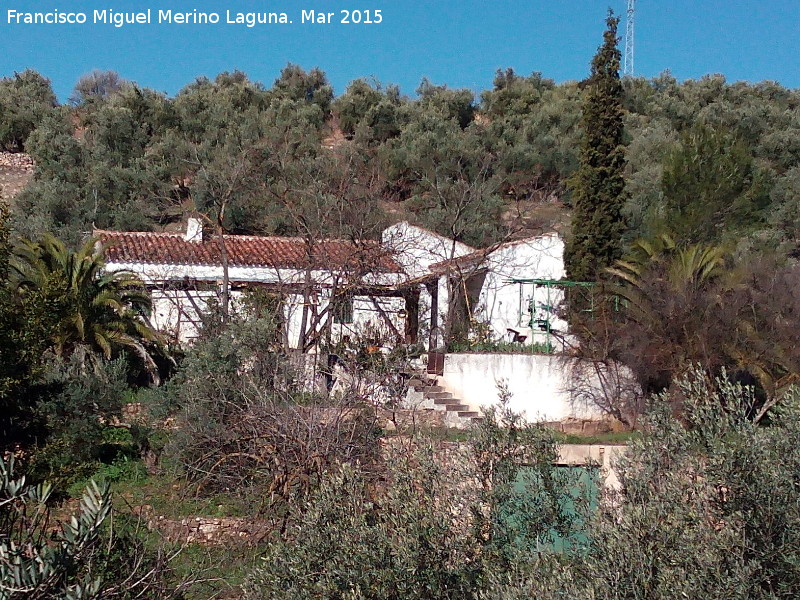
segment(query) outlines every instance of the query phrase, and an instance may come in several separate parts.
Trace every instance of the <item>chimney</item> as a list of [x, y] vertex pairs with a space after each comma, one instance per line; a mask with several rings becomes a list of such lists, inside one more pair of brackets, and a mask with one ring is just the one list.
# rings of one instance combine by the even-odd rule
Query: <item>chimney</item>
[[194, 242], [203, 242], [203, 229], [202, 220], [194, 217], [188, 218], [186, 232], [184, 237], [185, 241]]

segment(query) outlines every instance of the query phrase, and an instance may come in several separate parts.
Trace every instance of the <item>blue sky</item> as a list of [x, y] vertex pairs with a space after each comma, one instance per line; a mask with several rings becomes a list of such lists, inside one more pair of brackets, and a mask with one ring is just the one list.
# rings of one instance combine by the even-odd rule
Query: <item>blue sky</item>
[[[624, 17], [619, 32], [624, 35], [625, 0], [431, 1], [395, 0], [213, 0], [179, 1], [125, 0], [11, 1], [0, 4], [0, 76], [32, 67], [50, 78], [59, 97], [65, 100], [78, 77], [94, 68], [115, 70], [127, 78], [172, 95], [199, 75], [213, 76], [224, 70], [240, 69], [269, 87], [287, 62], [324, 69], [338, 94], [356, 77], [373, 77], [382, 83], [399, 83], [403, 92], [411, 96], [424, 75], [437, 84], [481, 90], [490, 87], [495, 70], [510, 66], [523, 75], [537, 70], [557, 81], [582, 79], [601, 38], [608, 6]], [[793, 0], [637, 0], [635, 74], [651, 78], [668, 69], [680, 80], [720, 72], [731, 81], [775, 80], [788, 87], [800, 88], [800, 2]], [[94, 10], [110, 9], [121, 11], [165, 10], [219, 12], [222, 22], [216, 25], [127, 25], [121, 28], [91, 22]], [[84, 25], [9, 25], [6, 11], [86, 12], [90, 21]], [[302, 9], [335, 13], [337, 21], [343, 9], [381, 10], [382, 24], [300, 24]], [[293, 24], [245, 26], [224, 24], [227, 12], [287, 12]]]

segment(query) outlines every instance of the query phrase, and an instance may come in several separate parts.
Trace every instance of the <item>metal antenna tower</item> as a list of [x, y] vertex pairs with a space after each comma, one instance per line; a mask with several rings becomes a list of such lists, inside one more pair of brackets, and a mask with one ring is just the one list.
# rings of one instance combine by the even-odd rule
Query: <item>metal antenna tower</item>
[[635, 6], [635, 0], [627, 0], [627, 8], [626, 31], [623, 75], [634, 76], [634, 28]]

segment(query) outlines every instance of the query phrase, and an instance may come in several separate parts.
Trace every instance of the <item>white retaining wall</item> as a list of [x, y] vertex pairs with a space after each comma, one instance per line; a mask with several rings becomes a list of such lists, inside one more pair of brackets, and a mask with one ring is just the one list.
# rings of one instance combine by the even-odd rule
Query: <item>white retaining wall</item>
[[582, 405], [574, 400], [570, 388], [570, 370], [562, 357], [550, 355], [526, 354], [446, 354], [443, 374], [439, 379], [441, 385], [473, 410], [497, 403], [499, 398], [497, 384], [501, 380], [505, 382], [512, 395], [510, 403], [511, 409], [522, 414], [530, 421], [559, 421], [572, 419], [601, 420], [606, 418], [605, 414], [595, 407]]

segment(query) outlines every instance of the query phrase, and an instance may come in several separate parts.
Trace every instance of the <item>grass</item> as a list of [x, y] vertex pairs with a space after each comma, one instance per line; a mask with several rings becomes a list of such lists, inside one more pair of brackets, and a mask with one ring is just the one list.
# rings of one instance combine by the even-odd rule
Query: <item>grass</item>
[[[639, 438], [641, 433], [635, 432], [612, 432], [587, 435], [556, 433], [556, 440], [561, 444], [571, 444], [592, 445], [596, 444], [619, 445], [625, 445], [631, 440]], [[417, 427], [413, 432], [409, 429], [386, 432], [384, 437], [395, 437], [412, 435], [433, 441], [456, 442], [466, 442], [470, 436], [469, 430], [440, 427]]]
[[554, 354], [554, 348], [551, 344], [538, 342], [527, 345], [516, 342], [500, 341], [490, 341], [486, 342], [454, 342], [449, 345], [448, 352], [453, 353], [493, 353], [516, 354]]
[[[178, 521], [185, 518], [204, 517], [250, 517], [256, 504], [230, 494], [219, 494], [208, 497], [198, 497], [186, 482], [167, 473], [149, 474], [142, 461], [122, 455], [109, 464], [100, 465], [91, 477], [97, 481], [105, 481], [111, 484], [115, 528], [121, 532], [125, 530], [136, 531], [135, 535], [147, 556], [155, 556], [160, 550], [171, 556], [167, 578], [175, 584], [189, 582], [182, 597], [186, 600], [241, 598], [241, 585], [257, 563], [264, 550], [264, 543], [251, 546], [236, 541], [223, 545], [184, 544], [179, 541], [166, 541], [158, 531], [148, 530], [144, 523], [152, 516]], [[72, 498], [79, 498], [89, 477], [69, 487]], [[75, 507], [74, 500], [62, 506], [61, 512], [68, 515]], [[149, 507], [146, 513], [140, 512], [143, 506]]]
[[232, 599], [241, 597], [241, 587], [248, 575], [257, 564], [264, 551], [264, 544], [249, 546], [235, 542], [224, 545], [208, 545], [166, 540], [157, 530], [148, 530], [137, 515], [126, 513], [117, 501], [115, 523], [119, 532], [126, 528], [134, 533], [136, 539], [142, 544], [139, 552], [144, 556], [154, 557], [159, 554], [170, 557], [167, 567], [166, 579], [169, 584], [185, 586], [181, 598], [187, 600]]
[[217, 494], [205, 497], [196, 495], [193, 489], [189, 488], [184, 481], [166, 474], [150, 475], [140, 480], [125, 480], [116, 482], [112, 489], [115, 496], [115, 506], [128, 505], [134, 507], [151, 506], [154, 514], [171, 519], [180, 519], [186, 517], [240, 517], [249, 515], [252, 504], [229, 494]]
[[587, 435], [569, 434], [560, 433], [556, 435], [560, 444], [570, 444], [593, 445], [601, 444], [612, 445], [624, 445], [631, 441], [640, 437], [642, 433], [635, 431], [630, 432], [612, 432]]
[[406, 428], [393, 431], [385, 432], [382, 437], [402, 437], [411, 436], [432, 441], [457, 442], [463, 442], [468, 440], [470, 435], [469, 430], [458, 429], [443, 427], [428, 427], [418, 426], [415, 428]]
[[248, 575], [258, 564], [264, 548], [243, 546], [237, 547], [191, 545], [184, 546], [172, 565], [175, 577], [180, 580], [184, 578], [200, 580], [188, 589], [185, 598], [189, 600], [237, 598], [242, 596], [241, 587]]

